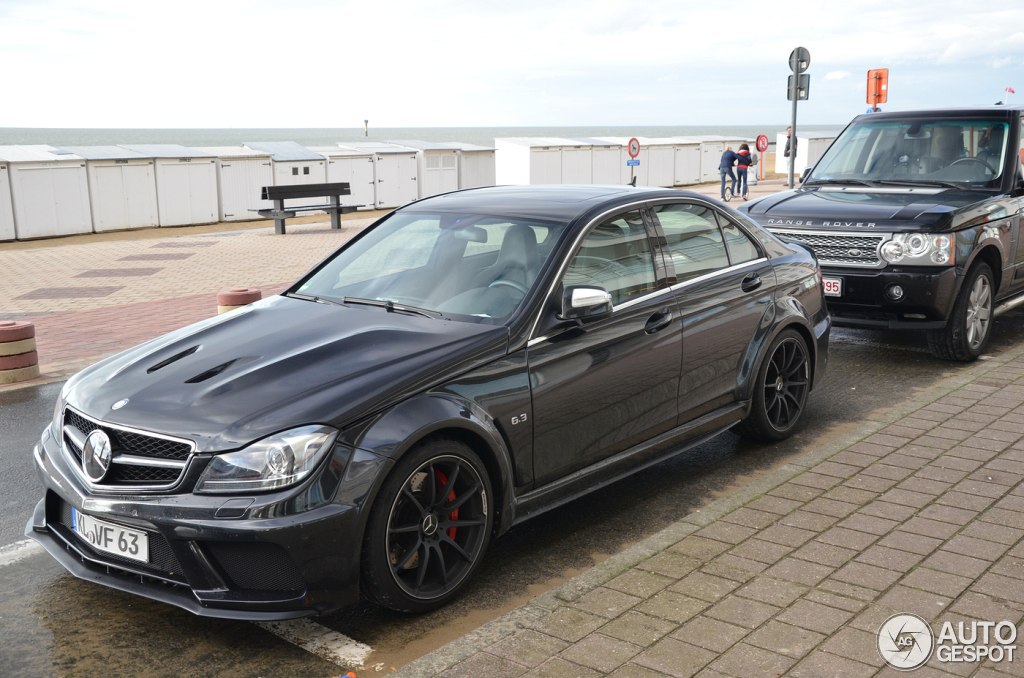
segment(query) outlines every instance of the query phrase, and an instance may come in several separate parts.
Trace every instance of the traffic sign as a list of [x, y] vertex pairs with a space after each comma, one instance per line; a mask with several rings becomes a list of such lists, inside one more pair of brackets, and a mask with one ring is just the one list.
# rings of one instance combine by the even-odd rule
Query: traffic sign
[[868, 70], [867, 75], [867, 92], [866, 103], [874, 107], [881, 103], [887, 103], [888, 68]]
[[634, 137], [629, 140], [628, 145], [628, 153], [631, 158], [636, 158], [639, 154], [640, 150], [640, 146], [639, 142], [637, 138]]
[[763, 153], [767, 150], [769, 142], [768, 137], [764, 134], [762, 134], [757, 137], [756, 142], [756, 147], [758, 151]]
[[796, 47], [791, 53], [789, 59], [789, 64], [792, 71], [798, 74], [806, 71], [810, 63], [810, 55], [808, 50], [803, 47]]
[[807, 100], [809, 97], [809, 74], [802, 73], [798, 75], [788, 75], [787, 94], [787, 99], [791, 101], [798, 100]]
[[626, 165], [629, 166], [633, 167], [641, 165], [640, 164], [640, 160], [638, 159], [633, 158], [628, 160], [627, 161]]

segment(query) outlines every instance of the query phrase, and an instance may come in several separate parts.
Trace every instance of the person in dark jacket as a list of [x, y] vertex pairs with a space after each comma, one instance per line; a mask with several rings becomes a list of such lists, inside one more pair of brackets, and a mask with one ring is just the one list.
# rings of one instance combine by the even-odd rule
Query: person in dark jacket
[[737, 153], [737, 164], [736, 168], [737, 180], [736, 184], [738, 185], [740, 194], [745, 201], [748, 196], [748, 171], [753, 162], [753, 158], [750, 152], [748, 144], [741, 144]]
[[734, 195], [736, 192], [736, 185], [737, 179], [733, 167], [739, 156], [733, 151], [730, 145], [721, 156], [720, 165], [721, 184], [720, 193], [721, 200], [725, 200], [725, 188], [727, 175], [731, 180], [731, 188]]

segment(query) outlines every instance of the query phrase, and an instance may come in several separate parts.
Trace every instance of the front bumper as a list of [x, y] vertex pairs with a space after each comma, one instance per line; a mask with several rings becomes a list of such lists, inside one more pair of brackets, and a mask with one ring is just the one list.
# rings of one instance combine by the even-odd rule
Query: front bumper
[[[245, 497], [209, 496], [188, 494], [132, 495], [97, 495], [89, 492], [68, 466], [68, 458], [48, 427], [34, 450], [37, 469], [46, 490], [24, 532], [40, 544], [75, 577], [176, 606], [202, 616], [251, 620], [281, 620], [324, 613], [357, 602], [361, 536], [365, 520], [360, 499], [370, 488], [368, 481], [342, 482], [333, 500], [309, 501], [320, 492], [315, 479], [288, 491]], [[147, 533], [149, 544], [148, 562], [140, 562], [95, 549], [72, 530], [71, 509], [110, 523]], [[337, 451], [326, 466], [345, 464], [346, 477], [356, 468], [355, 478], [375, 477], [389, 462], [367, 452]]]
[[[880, 270], [871, 270], [822, 266], [823, 274], [825, 278], [838, 278], [842, 280], [842, 297], [827, 297], [828, 307], [836, 326], [870, 327], [888, 329], [937, 329], [946, 325], [962, 279], [954, 267], [890, 267]], [[899, 285], [904, 295], [896, 302], [885, 294], [892, 285]]]

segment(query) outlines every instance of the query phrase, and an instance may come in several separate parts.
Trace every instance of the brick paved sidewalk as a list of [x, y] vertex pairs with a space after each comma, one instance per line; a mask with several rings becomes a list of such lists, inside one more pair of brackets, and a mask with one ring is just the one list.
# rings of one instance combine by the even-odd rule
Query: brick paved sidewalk
[[[864, 425], [859, 441], [820, 451], [731, 496], [689, 516], [565, 585], [399, 670], [399, 675], [460, 677], [567, 676], [846, 676], [901, 675], [885, 665], [876, 647], [880, 624], [896, 613], [913, 613], [928, 621], [937, 635], [942, 621], [1008, 621], [1020, 629], [1024, 606], [1024, 347], [959, 369], [939, 386]], [[919, 678], [951, 675], [1024, 676], [1024, 657], [1001, 663], [942, 664], [934, 654], [927, 665], [909, 674]]]

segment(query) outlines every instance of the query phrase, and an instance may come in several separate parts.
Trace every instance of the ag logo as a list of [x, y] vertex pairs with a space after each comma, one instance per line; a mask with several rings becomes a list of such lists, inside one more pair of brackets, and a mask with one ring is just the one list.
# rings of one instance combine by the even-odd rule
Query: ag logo
[[916, 669], [925, 663], [931, 656], [934, 642], [932, 632], [928, 624], [920, 617], [910, 614], [899, 614], [891, 617], [884, 622], [878, 633], [878, 648], [880, 655], [887, 664], [896, 670], [905, 671]]

